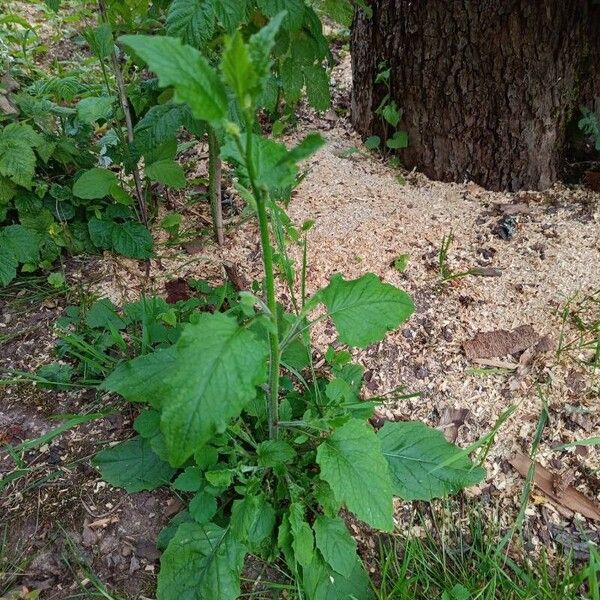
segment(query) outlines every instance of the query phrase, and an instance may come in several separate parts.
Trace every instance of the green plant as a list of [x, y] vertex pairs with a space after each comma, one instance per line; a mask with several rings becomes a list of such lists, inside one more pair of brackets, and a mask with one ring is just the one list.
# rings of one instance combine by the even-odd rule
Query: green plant
[[590, 136], [594, 141], [596, 151], [600, 151], [600, 125], [597, 116], [593, 111], [586, 107], [581, 107], [582, 118], [578, 122], [579, 129], [586, 135]]
[[[187, 104], [195, 118], [208, 122], [224, 140], [221, 156], [233, 166], [238, 188], [258, 217], [265, 279], [260, 289], [240, 294], [238, 305], [221, 312], [201, 312], [182, 330], [177, 342], [119, 365], [101, 386], [143, 407], [134, 425], [138, 436], [97, 454], [95, 461], [106, 480], [134, 492], [168, 484], [189, 498], [188, 509], [177, 516], [158, 539], [162, 554], [157, 596], [162, 600], [181, 597], [230, 599], [238, 597], [245, 556], [251, 553], [268, 561], [283, 560], [306, 598], [370, 597], [369, 582], [341, 513], [342, 506], [374, 528], [393, 530], [393, 495], [412, 500], [444, 496], [482, 479], [485, 471], [471, 463], [466, 453], [446, 441], [441, 433], [420, 423], [386, 423], [378, 433], [368, 423], [375, 403], [359, 401], [364, 368], [351, 362], [348, 350], [328, 351], [325, 372], [316, 372], [310, 340], [310, 326], [327, 317], [334, 322], [340, 343], [361, 348], [378, 341], [410, 316], [414, 308], [409, 296], [370, 273], [350, 282], [336, 274], [325, 288], [308, 297], [305, 290], [306, 251], [301, 271], [300, 298], [292, 297], [292, 313], [276, 301], [276, 270], [291, 290], [297, 280], [285, 246], [290, 239], [306, 246], [284, 211], [285, 201], [298, 179], [297, 163], [312, 154], [324, 141], [312, 134], [291, 150], [259, 134], [255, 116], [270, 80], [272, 51], [301, 3], [287, 3], [288, 13], [276, 13], [268, 24], [247, 37], [238, 30], [226, 39], [218, 70], [197, 50], [172, 37], [126, 36], [120, 40], [158, 75], [160, 86], [173, 89], [173, 101]], [[229, 118], [232, 97], [239, 117], [236, 123]], [[276, 2], [258, 2], [271, 11]]]
[[[388, 150], [396, 150], [408, 147], [408, 133], [404, 130], [398, 128], [402, 117], [402, 110], [398, 108], [397, 103], [391, 97], [391, 70], [385, 63], [381, 63], [375, 80], [375, 84], [384, 84], [386, 92], [375, 113], [381, 119], [382, 123], [385, 146]], [[374, 150], [381, 147], [382, 141], [380, 136], [374, 135], [367, 138], [364, 143], [367, 149]]]

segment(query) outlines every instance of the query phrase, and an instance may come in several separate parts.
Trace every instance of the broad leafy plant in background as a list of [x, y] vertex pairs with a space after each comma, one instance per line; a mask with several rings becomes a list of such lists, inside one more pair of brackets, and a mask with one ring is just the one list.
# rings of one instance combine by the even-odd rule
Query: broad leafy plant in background
[[[351, 362], [349, 351], [330, 349], [326, 355], [327, 368], [316, 371], [310, 341], [311, 325], [326, 318], [333, 320], [341, 346], [365, 347], [380, 340], [409, 317], [414, 309], [410, 296], [369, 273], [353, 281], [336, 274], [325, 288], [308, 297], [305, 284], [306, 257], [302, 265], [299, 294], [291, 313], [277, 301], [274, 254], [282, 253], [290, 231], [281, 200], [298, 181], [298, 162], [317, 151], [323, 140], [313, 134], [291, 149], [261, 135], [255, 117], [270, 80], [272, 51], [294, 11], [273, 14], [268, 24], [251, 34], [231, 31], [218, 66], [212, 66], [198, 50], [173, 37], [125, 36], [120, 41], [158, 76], [160, 86], [173, 89], [173, 102], [188, 106], [194, 118], [207, 122], [223, 142], [221, 156], [232, 165], [241, 191], [257, 216], [265, 275], [260, 292], [241, 292], [238, 304], [220, 311], [203, 311], [182, 328], [175, 344], [146, 353], [117, 367], [102, 386], [141, 406], [134, 427], [138, 436], [98, 453], [95, 461], [107, 481], [133, 492], [169, 485], [189, 499], [188, 507], [161, 533], [158, 543], [163, 552], [157, 594], [160, 600], [185, 598], [232, 599], [241, 595], [240, 579], [247, 555], [284, 562], [307, 599], [369, 598], [369, 582], [341, 512], [346, 510], [376, 529], [393, 530], [393, 495], [409, 500], [444, 496], [480, 480], [484, 473], [462, 451], [445, 441], [441, 433], [418, 423], [388, 423], [377, 433], [369, 423], [376, 402], [360, 402], [363, 368]], [[281, 272], [284, 283], [291, 287], [293, 270]], [[231, 120], [232, 102], [239, 118]]]

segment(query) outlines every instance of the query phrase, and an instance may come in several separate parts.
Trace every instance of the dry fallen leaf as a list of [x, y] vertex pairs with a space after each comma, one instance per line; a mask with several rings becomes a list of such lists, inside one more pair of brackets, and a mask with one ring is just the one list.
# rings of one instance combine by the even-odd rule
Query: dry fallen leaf
[[523, 325], [511, 331], [505, 330], [499, 330], [488, 332], [480, 332], [471, 340], [463, 343], [463, 347], [468, 359], [501, 357], [514, 354], [523, 351], [535, 344], [539, 341], [539, 336], [535, 331], [531, 325]]

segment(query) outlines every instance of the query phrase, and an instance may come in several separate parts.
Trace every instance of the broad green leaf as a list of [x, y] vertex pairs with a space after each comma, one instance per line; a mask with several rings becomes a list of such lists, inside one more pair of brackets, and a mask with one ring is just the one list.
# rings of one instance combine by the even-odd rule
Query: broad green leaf
[[86, 199], [100, 199], [110, 195], [112, 187], [119, 184], [115, 173], [106, 169], [98, 168], [92, 168], [81, 175], [77, 180], [73, 186], [73, 195], [79, 198]]
[[396, 328], [401, 323], [407, 320], [414, 311], [414, 304], [405, 292], [389, 284], [383, 283], [371, 272], [358, 279], [347, 281], [339, 274], [333, 276], [328, 286], [319, 292], [318, 297], [326, 306], [339, 334], [339, 339], [350, 346], [365, 347], [384, 338], [387, 332]]
[[197, 467], [187, 467], [175, 480], [172, 484], [174, 489], [185, 492], [198, 492], [203, 486], [204, 481], [203, 472]]
[[283, 463], [291, 461], [296, 456], [296, 452], [292, 446], [286, 442], [281, 440], [268, 440], [258, 444], [256, 452], [257, 452], [259, 466], [268, 467], [275, 467]]
[[141, 223], [129, 221], [124, 223], [114, 223], [111, 232], [111, 243], [114, 251], [124, 256], [137, 259], [146, 259], [152, 256], [153, 241], [148, 229]]
[[304, 77], [302, 69], [302, 65], [291, 57], [287, 57], [282, 63], [280, 69], [281, 83], [282, 81], [284, 95], [287, 102], [293, 105], [300, 99], [304, 85]]
[[88, 222], [88, 231], [92, 242], [98, 249], [109, 249], [112, 245], [112, 234], [113, 222], [99, 219], [95, 217], [91, 217]]
[[339, 517], [331, 518], [324, 516], [319, 516], [315, 521], [313, 528], [315, 533], [316, 545], [325, 560], [333, 570], [345, 577], [350, 577], [355, 566], [357, 558], [357, 545], [348, 530], [343, 520]]
[[255, 34], [250, 37], [249, 44], [249, 50], [253, 65], [261, 81], [262, 82], [270, 78], [271, 74], [270, 70], [271, 64], [271, 52], [275, 44], [275, 40], [287, 12], [283, 11], [274, 15], [267, 24]]
[[80, 100], [77, 105], [77, 112], [79, 120], [87, 124], [93, 124], [100, 120], [108, 120], [112, 115], [115, 98], [103, 96], [105, 97], [90, 97]]
[[175, 92], [174, 101], [188, 104], [195, 117], [216, 124], [227, 117], [228, 103], [226, 90], [218, 75], [198, 50], [184, 45], [176, 38], [153, 36], [133, 36], [129, 35], [120, 37], [121, 41], [139, 55], [158, 76], [160, 85], [164, 87], [173, 86]]
[[114, 329], [125, 329], [126, 325], [125, 321], [120, 317], [114, 304], [108, 298], [103, 298], [96, 301], [90, 308], [86, 315], [85, 320], [87, 326], [91, 328], [97, 328], [109, 330]]
[[320, 134], [312, 133], [306, 136], [301, 142], [291, 149], [288, 156], [288, 160], [296, 162], [303, 160], [311, 156], [321, 148], [325, 143], [325, 139]]
[[203, 490], [198, 492], [190, 502], [189, 509], [190, 514], [195, 521], [200, 524], [208, 523], [215, 514], [217, 510], [217, 502], [214, 496]]
[[135, 437], [105, 450], [97, 454], [93, 461], [95, 465], [99, 468], [103, 478], [113, 486], [122, 487], [131, 493], [154, 489], [169, 482], [175, 472], [168, 464], [157, 456], [152, 449], [148, 440], [141, 437]]
[[381, 139], [379, 136], [375, 135], [367, 138], [364, 143], [365, 147], [370, 150], [373, 150], [377, 148], [381, 145]]
[[210, 0], [173, 0], [169, 9], [167, 16], [166, 27], [168, 35], [179, 37], [186, 43], [197, 48], [203, 48], [211, 38], [214, 32], [215, 14], [213, 2]]
[[317, 461], [321, 470], [320, 477], [330, 485], [337, 500], [344, 503], [348, 509], [371, 526], [388, 531], [393, 530], [392, 509], [392, 493], [390, 477], [386, 461], [381, 451], [381, 445], [375, 433], [366, 423], [353, 419], [332, 433], [317, 449]]
[[207, 481], [213, 486], [219, 488], [226, 488], [230, 486], [233, 480], [233, 471], [229, 469], [218, 468], [220, 469], [206, 471], [204, 475]]
[[396, 103], [392, 101], [384, 106], [381, 111], [381, 115], [384, 119], [384, 120], [395, 128], [398, 124], [401, 116], [398, 110]]
[[30, 190], [32, 183], [32, 179], [35, 171], [36, 161], [35, 155], [31, 147], [26, 143], [15, 141], [13, 139], [4, 152], [0, 148], [0, 174], [7, 177], [15, 183], [24, 187]]
[[332, 569], [316, 553], [311, 563], [303, 569], [303, 586], [306, 596], [306, 600], [371, 600], [373, 596], [371, 584], [363, 566], [357, 555], [349, 577], [345, 577]]
[[400, 149], [408, 147], [408, 133], [403, 130], [401, 131], [396, 131], [392, 138], [388, 139], [386, 142], [387, 147], [391, 149]]
[[275, 511], [272, 505], [260, 494], [258, 495], [249, 495], [240, 500], [235, 500], [232, 507], [231, 524], [231, 530], [236, 539], [255, 547], [272, 534], [275, 524]]
[[16, 271], [18, 264], [18, 262], [12, 251], [11, 251], [0, 243], [0, 283], [4, 286], [8, 285], [16, 276], [17, 272]]
[[312, 107], [319, 111], [326, 111], [330, 106], [331, 102], [330, 87], [330, 82], [329, 75], [325, 68], [319, 65], [312, 65], [304, 68], [307, 99]]
[[455, 493], [463, 488], [480, 482], [485, 476], [485, 470], [473, 464], [463, 450], [448, 442], [440, 431], [430, 428], [419, 422], [387, 422], [378, 433], [384, 455], [389, 465], [394, 493], [406, 501], [419, 500], [429, 500]]
[[303, 0], [257, 0], [258, 7], [265, 15], [272, 18], [284, 11], [287, 11], [283, 22], [284, 28], [291, 30], [297, 30], [301, 28], [304, 19], [305, 7]]
[[194, 522], [183, 522], [161, 557], [161, 565], [157, 591], [157, 600], [236, 600], [240, 594], [240, 576], [246, 552], [244, 546], [234, 539], [230, 532], [212, 523], [202, 525]]
[[153, 106], [136, 125], [134, 131], [134, 142], [139, 153], [147, 155], [149, 149], [159, 146], [166, 141], [176, 138], [177, 133], [187, 120], [191, 118], [188, 107], [180, 104], [169, 103], [160, 105]]
[[349, 28], [351, 25], [354, 12], [354, 3], [350, 0], [323, 0], [320, 6], [321, 10], [328, 16], [338, 23]]
[[243, 21], [246, 15], [247, 5], [247, 0], [217, 0], [213, 5], [216, 17], [224, 29], [229, 33], [231, 33], [235, 31]]
[[152, 181], [157, 181], [175, 189], [180, 189], [185, 187], [187, 183], [186, 180], [185, 173], [181, 165], [172, 159], [164, 159], [147, 166], [145, 171], [148, 178]]
[[39, 258], [39, 237], [37, 232], [26, 228], [21, 225], [11, 225], [0, 229], [0, 246], [12, 253], [17, 261], [21, 263], [36, 263]]
[[131, 401], [145, 401], [162, 407], [162, 429], [169, 449], [170, 459], [174, 465], [179, 465], [205, 444], [217, 433], [224, 431], [230, 420], [238, 416], [242, 410], [256, 395], [256, 387], [266, 380], [267, 343], [259, 340], [247, 329], [239, 327], [235, 319], [221, 313], [211, 314], [203, 313], [198, 316], [197, 322], [186, 326], [175, 346], [139, 357], [117, 368], [104, 383], [103, 387], [121, 394]]
[[307, 521], [305, 520], [304, 509], [300, 504], [296, 502], [291, 505], [289, 509], [288, 516], [292, 537], [292, 547], [296, 562], [302, 566], [308, 566], [312, 561], [314, 554], [314, 541], [313, 532]]

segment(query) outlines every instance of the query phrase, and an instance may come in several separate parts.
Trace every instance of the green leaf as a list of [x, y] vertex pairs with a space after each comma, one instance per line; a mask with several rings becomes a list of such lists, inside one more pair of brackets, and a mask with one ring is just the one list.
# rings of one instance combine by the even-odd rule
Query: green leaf
[[112, 229], [114, 224], [111, 222], [102, 220], [92, 216], [88, 222], [88, 231], [92, 242], [98, 249], [109, 249], [112, 245]]
[[148, 440], [140, 437], [135, 437], [102, 451], [93, 459], [94, 464], [99, 468], [103, 478], [113, 486], [122, 487], [131, 493], [154, 489], [169, 482], [175, 472], [168, 464], [157, 456], [152, 449]]
[[236, 600], [240, 594], [240, 577], [246, 550], [229, 532], [212, 523], [202, 525], [194, 522], [183, 522], [161, 557], [161, 565], [158, 583], [157, 600]]
[[339, 517], [331, 518], [324, 516], [319, 516], [315, 521], [313, 528], [315, 533], [316, 545], [326, 562], [337, 572], [346, 577], [350, 577], [355, 566], [357, 556], [356, 551], [358, 546], [350, 534], [343, 520]]
[[311, 563], [303, 569], [303, 585], [307, 600], [371, 600], [373, 596], [370, 581], [360, 560], [356, 556], [350, 577], [345, 577], [332, 569], [316, 553]]
[[371, 526], [388, 531], [393, 530], [392, 509], [392, 493], [390, 477], [385, 459], [381, 451], [381, 445], [375, 433], [366, 423], [353, 419], [332, 433], [317, 449], [317, 461], [321, 470], [320, 477], [330, 485], [337, 500], [344, 503], [348, 509]]
[[354, 12], [354, 4], [349, 0], [324, 0], [321, 4], [321, 10], [328, 16], [338, 23], [349, 28], [351, 25]]
[[440, 431], [430, 428], [419, 422], [387, 422], [378, 433], [384, 455], [389, 465], [394, 494], [407, 501], [418, 500], [429, 500], [455, 493], [463, 488], [480, 482], [485, 476], [485, 470], [473, 464], [463, 450], [448, 442]]
[[283, 463], [291, 461], [296, 456], [296, 452], [292, 446], [286, 442], [281, 440], [269, 440], [259, 443], [257, 447], [258, 465], [264, 467], [275, 467]]
[[79, 198], [86, 199], [100, 199], [110, 195], [112, 187], [119, 184], [115, 173], [106, 169], [98, 168], [92, 168], [81, 175], [77, 180], [73, 186], [73, 195]]
[[321, 148], [325, 143], [325, 139], [320, 134], [314, 133], [309, 134], [289, 152], [287, 160], [294, 162], [299, 162], [311, 156]]
[[114, 223], [111, 232], [111, 240], [112, 248], [118, 253], [124, 256], [141, 260], [149, 258], [152, 256], [153, 241], [148, 229], [141, 223], [129, 221], [124, 223]]
[[396, 103], [392, 101], [384, 106], [381, 111], [381, 115], [385, 121], [395, 128], [398, 124], [400, 120], [400, 113], [398, 110]]
[[284, 28], [290, 30], [297, 30], [301, 28], [303, 23], [304, 18], [305, 6], [303, 0], [257, 0], [257, 4], [260, 10], [268, 17], [274, 17], [283, 11], [287, 11], [283, 23]]
[[0, 147], [0, 174], [7, 177], [15, 183], [24, 187], [30, 190], [32, 183], [32, 179], [35, 171], [36, 159], [34, 152], [28, 144], [12, 140], [9, 146], [7, 143], [4, 153]]
[[255, 547], [272, 534], [275, 524], [275, 511], [272, 505], [265, 499], [263, 495], [258, 495], [249, 495], [240, 500], [235, 500], [232, 507], [231, 524], [231, 530], [236, 539], [246, 542]]
[[200, 524], [208, 523], [215, 514], [217, 510], [217, 502], [214, 496], [205, 491], [199, 491], [190, 502], [189, 509], [190, 514], [195, 521]]
[[310, 65], [304, 69], [307, 97], [310, 105], [318, 111], [325, 111], [330, 107], [331, 103], [330, 87], [329, 86], [330, 82], [329, 75], [325, 68], [319, 65]]
[[292, 546], [296, 562], [302, 566], [308, 566], [312, 561], [314, 553], [314, 541], [313, 532], [309, 525], [305, 519], [303, 506], [298, 503], [294, 503], [290, 506], [288, 516], [293, 540]]
[[103, 23], [92, 29], [89, 29], [84, 33], [86, 40], [90, 46], [91, 51], [100, 59], [104, 59], [110, 56], [114, 48], [114, 42], [111, 24]]
[[0, 229], [0, 245], [12, 254], [19, 263], [36, 263], [39, 258], [39, 238], [38, 233], [21, 225], [11, 225]]
[[379, 147], [381, 143], [381, 139], [380, 137], [375, 135], [376, 136], [371, 136], [366, 139], [364, 143], [365, 147], [369, 150], [373, 150]]
[[247, 5], [247, 0], [217, 0], [213, 5], [216, 16], [223, 28], [229, 33], [233, 33], [239, 26], [243, 22], [246, 15]]
[[161, 429], [165, 435], [171, 462], [178, 466], [205, 444], [217, 433], [224, 431], [230, 420], [238, 416], [242, 410], [256, 395], [256, 387], [266, 380], [267, 343], [258, 339], [247, 329], [239, 327], [235, 319], [221, 313], [211, 314], [203, 313], [198, 316], [197, 322], [186, 326], [175, 346], [139, 357], [117, 368], [104, 383], [102, 387], [116, 392], [133, 401], [145, 401], [162, 407]]
[[280, 73], [284, 96], [286, 100], [289, 104], [293, 105], [300, 99], [304, 85], [304, 77], [302, 69], [302, 65], [291, 57], [287, 57], [282, 63], [280, 69]]
[[396, 328], [401, 323], [407, 320], [414, 311], [414, 304], [405, 292], [389, 284], [382, 283], [374, 274], [368, 273], [356, 280], [346, 281], [339, 273], [333, 276], [328, 286], [319, 292], [318, 299], [324, 303], [337, 328], [340, 340], [350, 346], [365, 347], [384, 338], [387, 332]]
[[148, 178], [152, 181], [157, 181], [176, 189], [184, 188], [187, 184], [184, 170], [180, 164], [173, 160], [169, 159], [164, 159], [147, 166], [145, 171]]
[[17, 272], [16, 271], [18, 264], [18, 262], [12, 251], [5, 247], [4, 245], [0, 244], [0, 283], [4, 286], [8, 285], [16, 276]]
[[97, 328], [109, 330], [114, 329], [125, 329], [126, 325], [125, 321], [120, 317], [114, 304], [108, 298], [103, 298], [96, 301], [90, 308], [86, 315], [85, 320], [88, 327], [93, 328]]
[[179, 491], [188, 492], [197, 492], [202, 488], [204, 480], [203, 473], [198, 467], [187, 467], [175, 480], [173, 483], [173, 488]]
[[233, 480], [233, 471], [229, 469], [224, 469], [220, 468], [215, 470], [206, 471], [205, 476], [207, 481], [213, 486], [219, 488], [226, 488], [230, 486]]
[[81, 100], [77, 104], [77, 112], [79, 120], [87, 124], [92, 124], [97, 122], [100, 120], [107, 120], [112, 116], [114, 99], [113, 97], [88, 97]]
[[251, 102], [259, 91], [259, 77], [253, 64], [250, 55], [248, 47], [244, 42], [243, 37], [239, 31], [227, 41], [223, 54], [221, 62], [221, 68], [226, 82], [230, 85], [237, 97], [243, 109], [251, 107]]
[[187, 119], [191, 118], [188, 107], [180, 104], [169, 103], [160, 105], [153, 106], [136, 125], [134, 131], [134, 142], [139, 151], [146, 156], [149, 150], [159, 146], [166, 141], [175, 139], [179, 130], [184, 124]]
[[215, 14], [212, 1], [208, 0], [173, 0], [167, 15], [166, 28], [168, 35], [179, 37], [186, 43], [197, 48], [203, 48], [211, 38], [214, 32]]
[[408, 133], [403, 130], [394, 132], [394, 136], [386, 141], [386, 145], [391, 149], [400, 149], [408, 147]]
[[158, 76], [160, 85], [164, 87], [173, 86], [175, 91], [174, 101], [187, 104], [196, 118], [217, 124], [227, 117], [228, 103], [226, 90], [215, 71], [199, 51], [189, 46], [182, 45], [178, 39], [168, 37], [150, 36], [133, 36], [129, 35], [120, 37], [121, 41], [139, 55]]
[[278, 13], [261, 29], [250, 37], [249, 44], [249, 50], [252, 62], [261, 82], [263, 82], [271, 77], [271, 52], [275, 44], [275, 40], [286, 14], [285, 10]]

